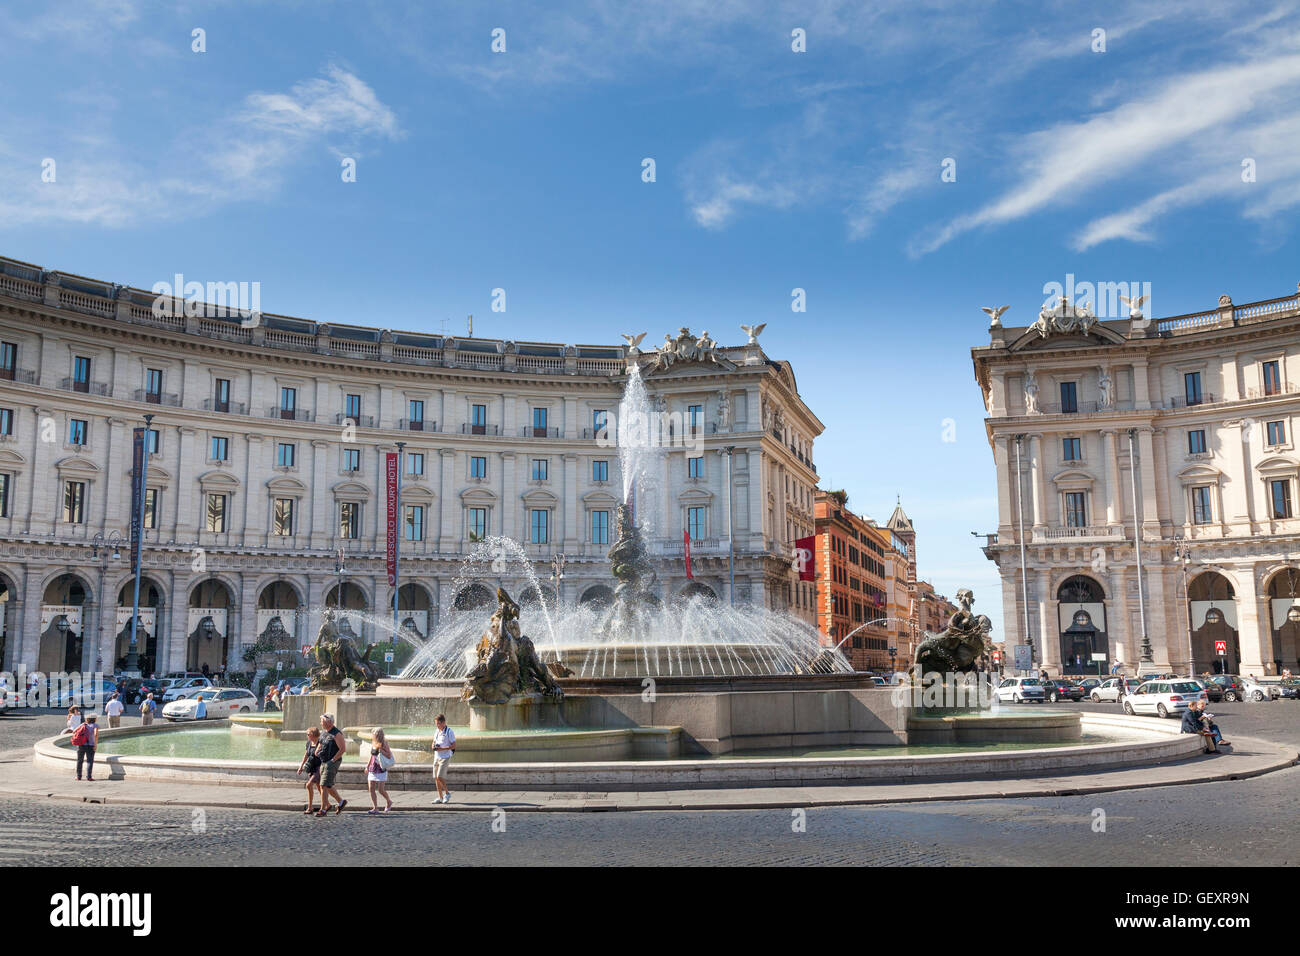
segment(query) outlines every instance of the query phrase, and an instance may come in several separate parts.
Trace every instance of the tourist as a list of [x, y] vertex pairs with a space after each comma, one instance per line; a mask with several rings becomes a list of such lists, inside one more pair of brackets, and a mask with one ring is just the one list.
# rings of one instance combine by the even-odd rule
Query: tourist
[[386, 786], [388, 769], [395, 759], [389, 746], [386, 741], [383, 729], [376, 727], [372, 733], [371, 753], [367, 766], [367, 779], [372, 808], [368, 813], [373, 814], [379, 813], [376, 796], [383, 796], [386, 803], [383, 813], [392, 809], [393, 803], [388, 794]]
[[114, 693], [104, 708], [105, 713], [109, 719], [109, 724], [110, 728], [116, 728], [121, 726], [121, 716], [125, 709], [119, 693]]
[[1201, 733], [1203, 729], [1198, 710], [1197, 702], [1192, 701], [1183, 713], [1180, 726], [1180, 733], [1197, 734]]
[[333, 715], [327, 713], [320, 716], [320, 725], [322, 733], [322, 748], [321, 752], [322, 768], [321, 790], [322, 794], [322, 806], [316, 815], [325, 816], [329, 810], [331, 796], [336, 804], [335, 814], [341, 813], [347, 805], [348, 801], [341, 798], [335, 787], [338, 772], [342, 758], [346, 750], [346, 739], [341, 730], [335, 726]]
[[77, 749], [77, 759], [76, 776], [77, 780], [82, 780], [83, 762], [85, 766], [87, 780], [93, 782], [93, 766], [97, 744], [98, 729], [96, 716], [92, 714], [87, 717], [85, 722], [81, 724], [74, 730], [71, 742]]
[[74, 705], [69, 707], [67, 714], [67, 719], [65, 728], [61, 734], [71, 734], [84, 720], [81, 709]]
[[206, 719], [207, 714], [206, 701], [202, 694], [198, 694], [195, 698], [196, 703], [195, 705], [194, 718], [196, 721]]
[[142, 721], [142, 726], [151, 726], [156, 708], [153, 692], [149, 692], [145, 698], [140, 704], [140, 713]]
[[[318, 728], [312, 727], [307, 732], [307, 741], [303, 759], [298, 770], [299, 775], [307, 773], [306, 789], [307, 793], [307, 803], [304, 812], [307, 816], [315, 813], [315, 793], [320, 788], [321, 778], [321, 734]], [[322, 804], [324, 799], [322, 791]]]
[[433, 772], [438, 794], [435, 802], [444, 803], [449, 802], [451, 793], [446, 783], [446, 772], [455, 750], [456, 739], [454, 733], [447, 724], [445, 715], [439, 714], [436, 719], [437, 729], [432, 746], [435, 757]]
[[1214, 735], [1216, 745], [1231, 745], [1223, 739], [1220, 729], [1217, 724], [1212, 721], [1215, 715], [1205, 712], [1206, 703], [1203, 701], [1195, 701], [1191, 706], [1196, 707], [1199, 719], [1203, 727], [1212, 734]]

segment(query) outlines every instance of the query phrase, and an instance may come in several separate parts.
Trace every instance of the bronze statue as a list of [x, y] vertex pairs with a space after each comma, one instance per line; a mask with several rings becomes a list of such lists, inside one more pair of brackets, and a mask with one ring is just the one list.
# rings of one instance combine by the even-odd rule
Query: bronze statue
[[467, 701], [494, 704], [508, 702], [514, 695], [536, 693], [559, 699], [563, 697], [563, 691], [539, 658], [531, 640], [520, 632], [519, 618], [520, 608], [502, 587], [497, 590], [498, 609], [491, 617], [488, 628], [477, 645], [477, 662], [467, 675], [461, 697]]
[[370, 657], [375, 645], [367, 645], [365, 653], [360, 653], [350, 637], [341, 634], [332, 609], [325, 609], [315, 648], [315, 656], [317, 664], [308, 670], [309, 684], [311, 691], [334, 691], [342, 689], [347, 681], [352, 681], [351, 690], [371, 690], [377, 683], [379, 674]]
[[945, 673], [966, 673], [974, 670], [978, 660], [985, 654], [985, 635], [991, 631], [991, 621], [986, 615], [974, 615], [971, 608], [974, 602], [973, 592], [969, 588], [958, 589], [957, 598], [960, 608], [952, 616], [944, 633], [929, 637], [918, 645], [915, 656], [915, 663], [922, 673], [936, 672]]

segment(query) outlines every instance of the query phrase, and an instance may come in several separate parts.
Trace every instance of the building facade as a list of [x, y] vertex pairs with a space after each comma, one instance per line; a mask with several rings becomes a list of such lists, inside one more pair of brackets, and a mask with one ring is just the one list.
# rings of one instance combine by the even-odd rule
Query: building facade
[[1296, 510], [1298, 457], [1293, 433], [1300, 417], [1300, 294], [1238, 306], [1224, 295], [1215, 310], [1154, 321], [1136, 311], [1126, 320], [1100, 321], [1085, 307], [1062, 301], [1028, 328], [991, 327], [989, 345], [972, 349], [976, 380], [983, 393], [998, 482], [998, 527], [984, 550], [1002, 574], [1006, 643], [1032, 643], [1036, 664], [1053, 673], [1096, 673], [1098, 664], [1132, 674], [1137, 669], [1268, 674], [1296, 668], [1300, 618], [1300, 522]]
[[[387, 640], [394, 596], [386, 574], [386, 454], [402, 451], [398, 620], [420, 638], [451, 609], [475, 606], [491, 597], [482, 585], [456, 587], [470, 555], [498, 536], [517, 542], [516, 561], [500, 581], [522, 600], [603, 601], [613, 595], [607, 551], [617, 534], [614, 512], [623, 495], [614, 418], [634, 362], [671, 439], [655, 455], [637, 512], [651, 521], [662, 598], [695, 592], [765, 606], [815, 622], [814, 585], [796, 581], [793, 539], [811, 533], [815, 476], [811, 449], [823, 426], [799, 398], [790, 364], [767, 358], [756, 341], [725, 347], [679, 333], [670, 361], [628, 346], [573, 346], [434, 336], [314, 322], [285, 316], [220, 314], [143, 291], [0, 259], [0, 627], [4, 669], [110, 671], [127, 649], [134, 585], [128, 544], [134, 428], [149, 425], [138, 648], [149, 670], [246, 670], [244, 651], [257, 642], [296, 648], [313, 642], [323, 607], [341, 607], [358, 637]], [[684, 532], [690, 533], [693, 579], [686, 578]], [[532, 567], [544, 595], [523, 580], [523, 561]], [[553, 559], [563, 554], [563, 578], [553, 575]]]

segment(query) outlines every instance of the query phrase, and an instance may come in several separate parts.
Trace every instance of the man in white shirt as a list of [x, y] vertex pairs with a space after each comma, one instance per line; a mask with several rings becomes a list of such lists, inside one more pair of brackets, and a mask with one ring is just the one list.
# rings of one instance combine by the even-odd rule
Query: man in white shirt
[[447, 724], [445, 715], [439, 714], [436, 719], [437, 729], [432, 746], [435, 757], [433, 771], [435, 784], [438, 792], [437, 803], [449, 803], [450, 793], [446, 783], [445, 776], [455, 749], [455, 734]]
[[121, 716], [125, 708], [118, 695], [115, 692], [105, 706], [104, 711], [109, 718], [109, 724], [110, 728], [115, 728], [120, 727]]

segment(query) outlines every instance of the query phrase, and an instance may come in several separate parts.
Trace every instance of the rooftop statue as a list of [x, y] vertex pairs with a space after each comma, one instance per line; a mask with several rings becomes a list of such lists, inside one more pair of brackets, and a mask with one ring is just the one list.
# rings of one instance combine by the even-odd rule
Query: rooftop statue
[[1070, 334], [1077, 333], [1086, 335], [1099, 320], [1086, 303], [1072, 305], [1067, 297], [1061, 296], [1056, 304], [1050, 310], [1045, 303], [1036, 321], [1031, 327], [1043, 338], [1053, 334]]

